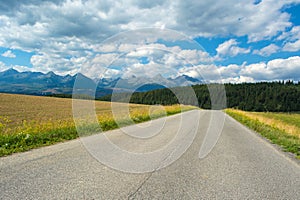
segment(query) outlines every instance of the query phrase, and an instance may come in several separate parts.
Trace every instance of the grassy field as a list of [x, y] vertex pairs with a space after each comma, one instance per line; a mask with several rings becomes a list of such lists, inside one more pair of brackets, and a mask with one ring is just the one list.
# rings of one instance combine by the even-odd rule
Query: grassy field
[[230, 109], [226, 109], [225, 112], [234, 118], [238, 121], [254, 130], [270, 140], [271, 142], [276, 144], [282, 147], [286, 151], [294, 153], [299, 160], [300, 158], [300, 114], [296, 113], [288, 114], [289, 113], [253, 112], [247, 112], [239, 110]]
[[[0, 94], [0, 156], [8, 155], [12, 153], [24, 151], [34, 148], [68, 140], [77, 138], [78, 136], [73, 118], [72, 105], [72, 99], [68, 99], [47, 97], [42, 97], [22, 95], [6, 94]], [[194, 109], [196, 107], [179, 105], [167, 106], [150, 106], [146, 105], [130, 104], [129, 108], [130, 114], [123, 112], [119, 112], [117, 116], [113, 116], [111, 109], [111, 103], [109, 102], [93, 101], [100, 126], [102, 131], [106, 131], [134, 123], [138, 123], [167, 115], [175, 114], [184, 111]], [[127, 104], [117, 103], [118, 108], [127, 108]], [[100, 131], [99, 126], [94, 127], [91, 132]], [[116, 123], [116, 117], [119, 123]]]

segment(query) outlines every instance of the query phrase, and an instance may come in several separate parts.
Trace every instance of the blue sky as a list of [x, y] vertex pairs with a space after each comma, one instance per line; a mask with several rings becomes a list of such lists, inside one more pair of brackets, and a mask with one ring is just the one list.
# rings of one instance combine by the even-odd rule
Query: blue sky
[[197, 78], [203, 78], [213, 82], [245, 82], [268, 81], [289, 79], [298, 81], [300, 77], [300, 0], [270, 0], [266, 1], [248, 0], [238, 2], [234, 0], [222, 1], [203, 0], [191, 1], [162, 0], [154, 1], [147, 0], [143, 1], [131, 0], [126, 1], [78, 0], [51, 0], [43, 1], [33, 0], [23, 1], [11, 0], [0, 4], [0, 72], [12, 67], [20, 71], [40, 71], [45, 73], [51, 71], [61, 75], [74, 74], [80, 71], [93, 78], [127, 76], [148, 76], [153, 77], [159, 74], [172, 77], [185, 74]]

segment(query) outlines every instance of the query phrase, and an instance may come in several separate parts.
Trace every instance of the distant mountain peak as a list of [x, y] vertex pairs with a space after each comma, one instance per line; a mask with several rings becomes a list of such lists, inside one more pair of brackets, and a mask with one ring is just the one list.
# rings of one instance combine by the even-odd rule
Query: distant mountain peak
[[182, 75], [176, 78], [182, 77], [189, 81], [194, 82], [199, 82], [199, 80], [195, 78], [189, 76], [185, 74]]
[[68, 74], [63, 77], [67, 78], [69, 78], [73, 77], [69, 74]]
[[12, 68], [10, 68], [2, 72], [3, 73], [8, 74], [6, 75], [11, 74], [15, 74], [20, 73], [18, 71]]
[[162, 74], [158, 74], [153, 77], [141, 76], [132, 76], [127, 78], [119, 77], [102, 78], [97, 81], [93, 80], [81, 73], [78, 73], [72, 76], [68, 75], [62, 76], [58, 75], [51, 71], [47, 73], [35, 72], [28, 71], [24, 72], [19, 72], [12, 68], [0, 73], [0, 92], [8, 92], [28, 94], [37, 94], [42, 95], [54, 93], [59, 94], [70, 94], [72, 93], [75, 81], [77, 78], [77, 83], [80, 83], [79, 88], [93, 88], [97, 82], [97, 94], [105, 95], [110, 93], [113, 89], [119, 92], [124, 92], [133, 90], [142, 91], [147, 91], [169, 87], [187, 86], [194, 85], [201, 83], [202, 82], [187, 75], [182, 75], [175, 78], [165, 78]]
[[48, 71], [50, 72], [46, 73], [46, 76], [50, 77], [59, 76], [52, 71]]

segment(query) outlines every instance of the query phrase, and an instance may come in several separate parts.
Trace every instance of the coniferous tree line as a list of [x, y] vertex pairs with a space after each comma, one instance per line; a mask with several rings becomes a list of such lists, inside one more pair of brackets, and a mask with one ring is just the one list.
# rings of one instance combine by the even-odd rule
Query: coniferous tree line
[[[182, 103], [182, 104], [195, 105], [205, 109], [211, 109], [212, 105], [212, 101], [214, 101], [213, 105], [217, 104], [217, 109], [230, 108], [235, 108], [248, 111], [259, 111], [282, 112], [300, 111], [300, 82], [296, 83], [289, 81], [281, 81], [277, 82], [271, 82], [249, 83], [233, 84], [229, 83], [224, 85], [226, 94], [226, 104], [223, 104], [224, 93], [219, 89], [220, 91], [213, 89], [213, 94], [210, 94], [211, 88], [217, 88], [221, 85], [216, 84], [206, 85], [198, 85], [192, 86], [197, 98], [197, 103], [191, 96], [186, 94], [187, 87], [181, 87], [168, 89], [168, 88], [144, 92], [138, 92], [131, 94], [126, 93], [114, 94], [113, 101], [127, 102], [141, 104], [145, 104], [156, 105], [154, 104], [168, 105]], [[111, 95], [100, 98], [102, 100], [111, 100]], [[220, 100], [220, 102], [216, 101]]]

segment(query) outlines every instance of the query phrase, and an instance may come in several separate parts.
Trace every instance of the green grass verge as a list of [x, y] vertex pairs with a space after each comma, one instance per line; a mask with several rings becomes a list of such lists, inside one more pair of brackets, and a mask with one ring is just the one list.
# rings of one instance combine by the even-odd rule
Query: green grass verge
[[39, 147], [46, 146], [60, 142], [77, 138], [78, 136], [75, 127], [71, 127], [69, 128], [54, 130], [50, 130], [52, 131], [36, 134], [28, 134], [23, 133], [4, 135], [0, 135], [0, 156], [2, 156], [9, 155], [13, 153], [26, 151], [35, 148]]
[[273, 143], [278, 145], [281, 146], [284, 151], [290, 152], [295, 154], [297, 159], [300, 159], [300, 141], [298, 137], [291, 135], [290, 135], [283, 131], [260, 122], [258, 120], [254, 120], [248, 117], [235, 112], [230, 110], [225, 110], [226, 113], [241, 123], [245, 125], [263, 136], [268, 139]]
[[[46, 146], [69, 140], [75, 139], [79, 137], [75, 126], [71, 127], [56, 129], [50, 131], [31, 134], [32, 133], [23, 133], [23, 132], [16, 134], [0, 134], [0, 157], [12, 154], [14, 153], [28, 151], [28, 150], [44, 146]], [[137, 118], [133, 118], [132, 120], [128, 120], [117, 123], [113, 120], [104, 122], [100, 122], [100, 126], [97, 124], [92, 125], [92, 124], [84, 126], [85, 127], [80, 127], [81, 136], [85, 136], [90, 135], [96, 133], [100, 131], [100, 127], [102, 131], [106, 131], [116, 129], [120, 127], [131, 125], [134, 123], [140, 123], [151, 120], [150, 116], [140, 116]], [[167, 112], [167, 116], [177, 114], [181, 112], [180, 110], [177, 111]], [[164, 117], [164, 115], [158, 115], [156, 116], [152, 116], [152, 120], [160, 117]], [[193, 109], [187, 109], [181, 111], [184, 112]]]

